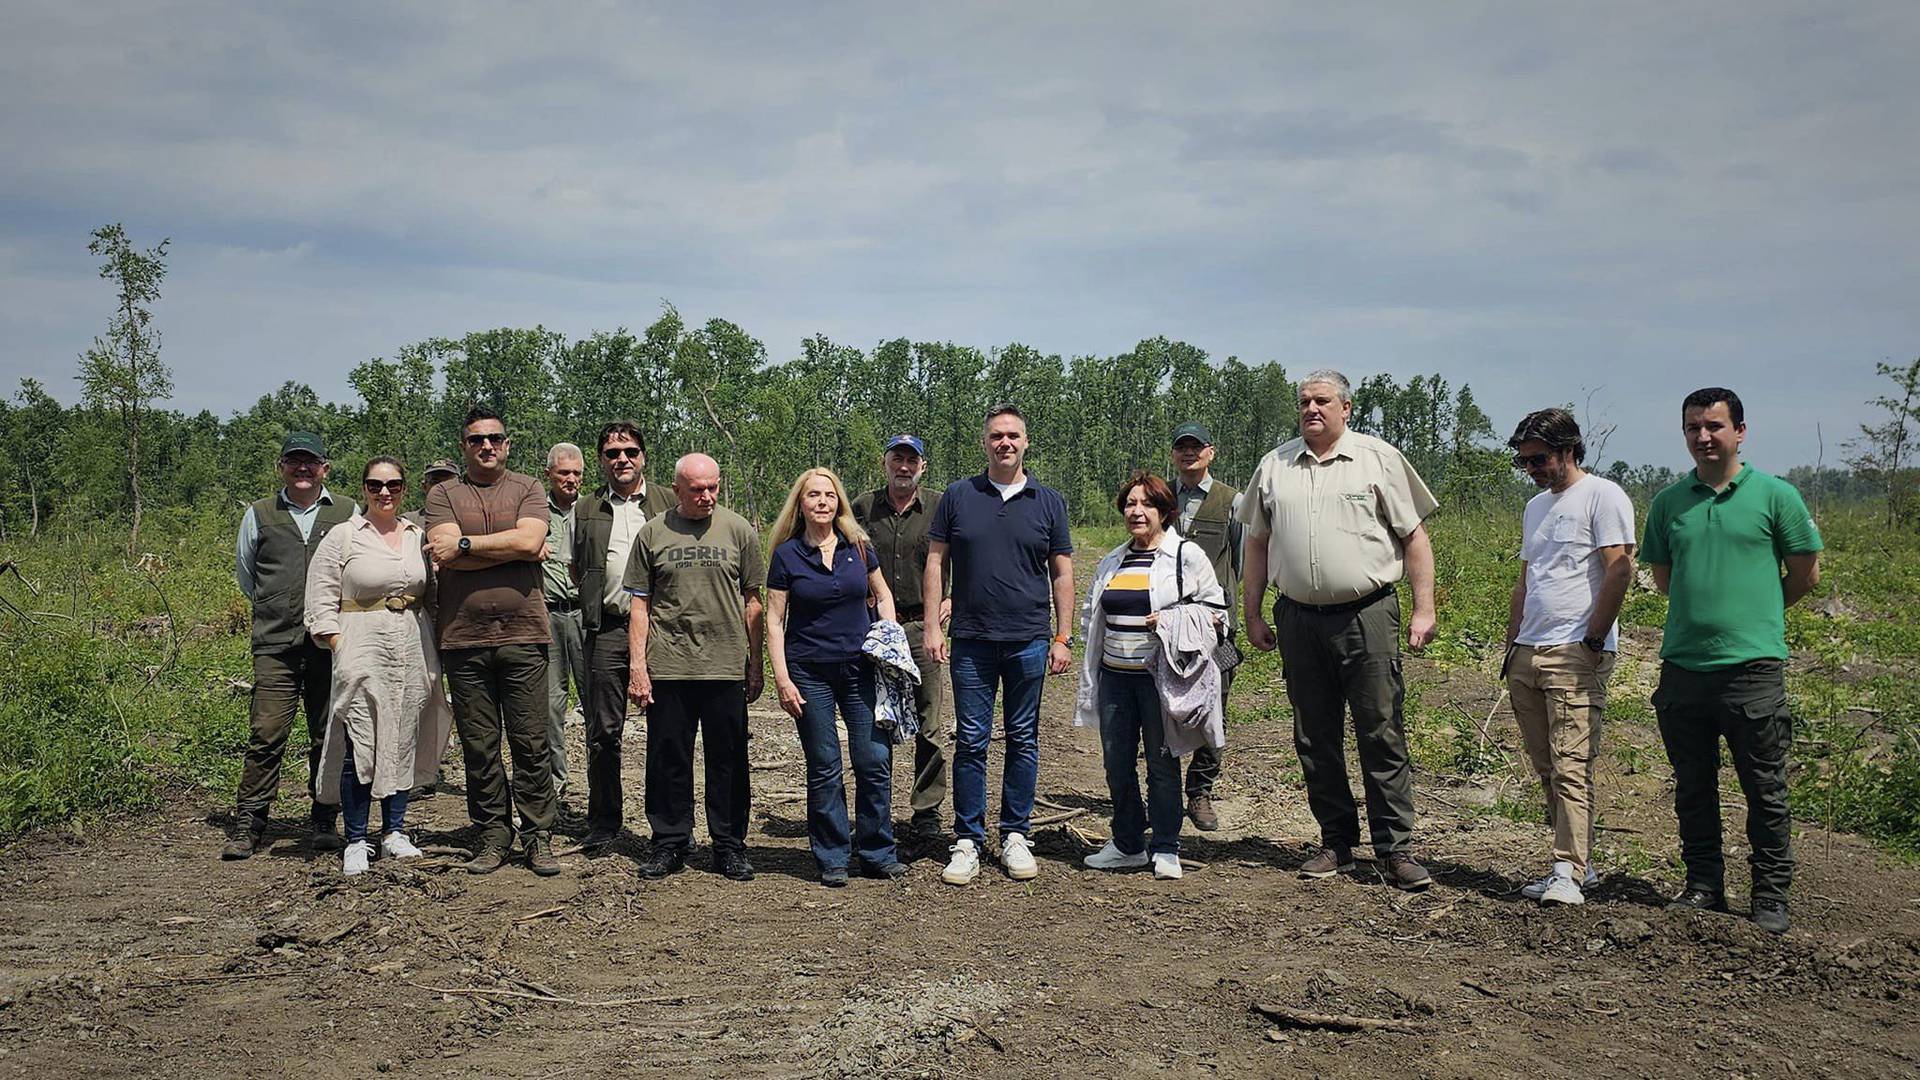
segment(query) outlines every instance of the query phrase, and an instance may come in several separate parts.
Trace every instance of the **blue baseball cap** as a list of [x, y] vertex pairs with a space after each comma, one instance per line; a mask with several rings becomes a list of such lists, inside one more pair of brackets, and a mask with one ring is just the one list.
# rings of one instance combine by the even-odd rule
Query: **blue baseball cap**
[[924, 443], [919, 437], [903, 433], [892, 437], [885, 445], [883, 452], [889, 452], [896, 448], [904, 446], [909, 447], [918, 455], [922, 457], [926, 456]]

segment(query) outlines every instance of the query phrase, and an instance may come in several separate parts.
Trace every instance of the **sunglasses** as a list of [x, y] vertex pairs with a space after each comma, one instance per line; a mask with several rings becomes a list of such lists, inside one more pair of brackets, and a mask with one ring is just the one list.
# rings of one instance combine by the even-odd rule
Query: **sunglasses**
[[508, 440], [508, 435], [504, 433], [482, 433], [470, 434], [465, 437], [466, 445], [477, 447], [484, 445], [504, 445]]
[[318, 468], [326, 464], [324, 460], [302, 454], [298, 456], [285, 456], [280, 459], [281, 465], [291, 468]]
[[363, 481], [363, 487], [370, 493], [379, 493], [383, 492], [397, 494], [405, 490], [406, 482], [402, 477], [382, 482], [376, 479], [367, 479]]
[[622, 458], [639, 459], [644, 451], [637, 447], [613, 447], [602, 451], [604, 457], [609, 460], [614, 460]]
[[1511, 462], [1516, 468], [1524, 470], [1543, 466], [1552, 459], [1552, 454], [1548, 452], [1529, 455], [1514, 455]]

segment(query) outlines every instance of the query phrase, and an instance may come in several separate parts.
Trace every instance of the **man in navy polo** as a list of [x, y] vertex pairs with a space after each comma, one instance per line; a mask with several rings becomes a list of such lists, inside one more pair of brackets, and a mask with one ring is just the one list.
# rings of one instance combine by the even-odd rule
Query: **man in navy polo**
[[956, 838], [942, 880], [962, 886], [976, 877], [985, 836], [987, 754], [996, 692], [1003, 690], [1005, 758], [999, 825], [1002, 863], [1010, 878], [1027, 881], [1039, 873], [1028, 840], [1037, 775], [1039, 709], [1043, 679], [1069, 670], [1074, 594], [1067, 502], [1059, 492], [1035, 482], [1022, 468], [1028, 442], [1025, 418], [1014, 405], [1002, 403], [988, 412], [983, 440], [989, 463], [985, 473], [953, 482], [946, 490], [930, 527], [922, 595], [940, 596], [943, 570], [951, 559], [951, 650], [937, 620], [927, 620], [923, 633], [924, 651], [934, 663], [949, 663], [957, 725], [952, 774]]

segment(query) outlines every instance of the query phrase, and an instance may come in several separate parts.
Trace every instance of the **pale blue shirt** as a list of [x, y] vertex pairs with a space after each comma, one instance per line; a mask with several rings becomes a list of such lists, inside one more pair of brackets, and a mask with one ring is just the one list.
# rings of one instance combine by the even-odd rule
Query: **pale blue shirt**
[[[252, 506], [250, 504], [240, 525], [236, 545], [235, 580], [240, 590], [250, 601], [253, 597], [256, 581], [255, 576], [259, 529]], [[304, 509], [292, 504], [283, 487], [279, 496], [301, 531], [303, 541], [309, 540], [321, 504], [332, 505], [332, 494], [323, 486], [319, 498], [310, 506]]]

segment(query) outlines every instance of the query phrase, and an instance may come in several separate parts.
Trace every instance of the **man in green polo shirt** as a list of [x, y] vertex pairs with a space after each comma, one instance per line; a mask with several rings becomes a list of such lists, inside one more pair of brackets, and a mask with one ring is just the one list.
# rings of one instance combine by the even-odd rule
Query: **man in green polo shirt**
[[1793, 869], [1786, 773], [1792, 734], [1784, 680], [1786, 648], [1784, 612], [1817, 584], [1822, 540], [1802, 498], [1791, 485], [1738, 460], [1746, 429], [1742, 402], [1732, 390], [1714, 387], [1694, 391], [1683, 402], [1683, 429], [1696, 469], [1655, 496], [1647, 517], [1640, 558], [1650, 565], [1657, 589], [1669, 596], [1660, 679], [1651, 699], [1675, 778], [1675, 807], [1688, 883], [1670, 907], [1726, 911], [1718, 777], [1720, 739], [1726, 739], [1748, 806], [1753, 922], [1774, 934], [1789, 929], [1787, 897]]

